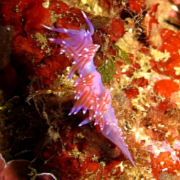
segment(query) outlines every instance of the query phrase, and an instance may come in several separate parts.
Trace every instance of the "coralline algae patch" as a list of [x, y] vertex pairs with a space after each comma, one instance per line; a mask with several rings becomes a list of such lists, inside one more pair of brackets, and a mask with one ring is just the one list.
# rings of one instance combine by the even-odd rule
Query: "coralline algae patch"
[[[120, 177], [123, 173], [123, 169], [119, 167], [120, 162], [114, 159], [116, 156], [118, 160], [125, 159], [118, 149], [113, 146], [110, 146], [109, 142], [97, 131], [92, 132], [90, 127], [85, 127], [82, 131], [78, 128], [74, 129], [71, 129], [71, 126], [67, 123], [63, 125], [65, 125], [70, 130], [62, 132], [64, 131], [60, 130], [59, 133], [62, 141], [57, 140], [56, 142], [52, 142], [46, 145], [42, 152], [43, 159], [46, 161], [48, 166], [58, 169], [58, 174], [61, 179], [100, 179], [103, 177], [104, 179]], [[104, 162], [104, 158], [107, 159], [108, 163]], [[106, 148], [103, 146], [106, 145]], [[53, 134], [53, 130], [51, 133]]]
[[[149, 52], [142, 50], [146, 47], [135, 39], [131, 32], [127, 32], [117, 43], [118, 46], [129, 53], [134, 52], [133, 56], [139, 60], [135, 61], [139, 64], [140, 68], [132, 70], [133, 65], [133, 61], [131, 61], [132, 64], [125, 65], [121, 65], [121, 73], [118, 68], [119, 82], [114, 88], [115, 95], [116, 93], [117, 86], [124, 90], [126, 96], [130, 99], [129, 108], [133, 108], [137, 113], [135, 114], [131, 113], [131, 121], [126, 122], [125, 131], [134, 131], [135, 140], [151, 154], [151, 170], [155, 179], [162, 179], [166, 177], [168, 179], [177, 179], [176, 176], [179, 170], [179, 149], [176, 145], [179, 141], [179, 124], [178, 120], [179, 104], [179, 82], [178, 67], [174, 67], [179, 65], [179, 42], [178, 44], [179, 38], [178, 32], [161, 28], [156, 19], [147, 22], [151, 23], [146, 25], [147, 21], [144, 21], [144, 26], [152, 27], [154, 22], [157, 26], [157, 30], [161, 34], [162, 32], [161, 41], [161, 45], [158, 47], [156, 52], [149, 49]], [[146, 16], [150, 16], [149, 18], [153, 18], [156, 11], [157, 5], [155, 5]], [[145, 87], [140, 84], [136, 84], [133, 82], [143, 82], [145, 77], [146, 81]], [[124, 131], [124, 134], [128, 141], [129, 136]], [[157, 45], [152, 40], [151, 45]], [[175, 43], [177, 44], [174, 49], [173, 47]], [[125, 118], [121, 116], [117, 119]], [[145, 55], [141, 55], [143, 51]], [[124, 121], [128, 121], [127, 117]], [[152, 12], [154, 12], [153, 17], [152, 16]], [[138, 153], [135, 155], [139, 157]], [[149, 34], [151, 34], [150, 30]], [[155, 35], [153, 34], [149, 36]]]
[[[37, 123], [44, 119], [48, 127], [47, 131], [39, 141], [37, 150], [28, 149], [28, 147], [21, 147], [21, 151], [31, 151], [35, 154], [31, 160], [32, 167], [40, 172], [50, 172], [58, 178], [63, 180], [80, 179], [115, 179], [166, 180], [170, 179], [175, 180], [179, 179], [180, 165], [179, 155], [180, 147], [180, 109], [179, 83], [180, 71], [180, 37], [178, 29], [168, 23], [165, 28], [161, 17], [156, 15], [162, 7], [164, 1], [158, 1], [159, 5], [152, 1], [146, 0], [122, 1], [118, 2], [101, 0], [102, 1], [69, 1], [71, 4], [56, 0], [49, 1], [42, 0], [8, 1], [2, 0], [0, 4], [2, 13], [0, 19], [1, 24], [14, 32], [11, 42], [11, 57], [7, 56], [7, 65], [2, 71], [0, 67], [0, 79], [8, 79], [9, 84], [0, 84], [3, 94], [8, 96], [17, 95], [21, 97], [30, 95], [28, 100], [37, 110], [39, 114], [34, 114], [33, 110], [29, 110], [28, 118], [36, 119]], [[66, 39], [67, 35], [48, 31], [42, 25], [79, 30], [88, 28], [82, 15], [81, 10], [86, 12], [95, 29], [92, 41], [101, 46], [95, 57], [95, 64], [98, 68], [105, 62], [104, 68], [111, 62], [116, 71], [110, 84], [105, 84], [105, 89], [110, 89], [112, 96], [112, 103], [125, 141], [135, 163], [137, 167], [133, 167], [120, 150], [100, 133], [98, 126], [89, 125], [78, 127], [79, 123], [87, 116], [80, 113], [72, 117], [67, 116], [74, 103], [73, 96], [73, 81], [67, 82], [67, 74], [70, 68], [72, 60], [65, 55], [58, 54], [62, 47], [50, 42], [48, 38], [55, 38]], [[0, 103], [1, 114], [6, 112], [6, 103]], [[17, 153], [20, 159], [23, 153], [16, 151], [16, 154], [9, 153], [12, 158], [16, 158]], [[6, 139], [8, 130], [5, 128], [0, 137]], [[168, 9], [170, 9], [174, 2], [169, 2]], [[73, 80], [78, 77], [74, 74]], [[8, 150], [12, 147], [6, 145]], [[2, 152], [8, 157], [7, 153]], [[33, 161], [37, 157], [37, 161]]]
[[[60, 48], [53, 45], [48, 42], [47, 41], [48, 36], [43, 27], [42, 24], [50, 26], [54, 23], [54, 19], [51, 18], [56, 18], [56, 25], [61, 24], [64, 28], [65, 24], [66, 24], [67, 28], [72, 28], [76, 29], [79, 28], [79, 23], [78, 14], [80, 14], [80, 10], [76, 9], [70, 9], [65, 3], [59, 2], [57, 7], [57, 2], [53, 1], [50, 6], [44, 7], [45, 0], [35, 1], [27, 1], [29, 0], [21, 2], [17, 1], [8, 2], [4, 1], [1, 2], [2, 9], [1, 20], [1, 24], [4, 26], [11, 26], [14, 30], [14, 35], [11, 42], [11, 51], [12, 55], [11, 62], [13, 63], [13, 67], [18, 73], [18, 81], [20, 81], [22, 87], [18, 87], [21, 91], [25, 91], [29, 83], [29, 79], [33, 79], [34, 75], [42, 77], [42, 82], [45, 86], [49, 86], [53, 82], [57, 76], [57, 74], [61, 74], [64, 69], [71, 63], [68, 58], [64, 56], [59, 57]], [[53, 12], [58, 14], [57, 16], [53, 14]], [[40, 17], [39, 13], [43, 14]], [[66, 23], [67, 21], [70, 23]]]

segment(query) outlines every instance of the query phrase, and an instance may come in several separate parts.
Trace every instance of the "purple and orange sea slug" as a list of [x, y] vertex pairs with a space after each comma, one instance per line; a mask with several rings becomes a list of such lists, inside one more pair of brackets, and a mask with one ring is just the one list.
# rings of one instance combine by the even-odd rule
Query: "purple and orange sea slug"
[[115, 116], [114, 111], [111, 105], [111, 98], [110, 91], [104, 89], [101, 79], [101, 75], [96, 71], [96, 67], [94, 65], [93, 58], [95, 54], [99, 47], [97, 44], [93, 44], [92, 37], [94, 30], [93, 26], [83, 11], [82, 13], [89, 27], [89, 31], [85, 31], [83, 28], [81, 31], [69, 29], [64, 29], [53, 28], [45, 26], [44, 27], [50, 30], [67, 34], [71, 38], [67, 40], [54, 39], [50, 38], [49, 40], [64, 46], [60, 53], [60, 54], [65, 53], [70, 57], [72, 57], [74, 60], [71, 70], [69, 74], [68, 79], [70, 79], [75, 71], [78, 70], [80, 78], [76, 79], [74, 83], [74, 90], [76, 102], [69, 114], [69, 115], [78, 113], [82, 108], [84, 115], [88, 109], [89, 111], [89, 117], [80, 123], [79, 126], [82, 126], [92, 121], [96, 122], [93, 124], [95, 125], [99, 124], [102, 134], [120, 148], [120, 149], [129, 159], [133, 165], [135, 165], [131, 156], [125, 144], [122, 136], [122, 132], [118, 125], [118, 121]]

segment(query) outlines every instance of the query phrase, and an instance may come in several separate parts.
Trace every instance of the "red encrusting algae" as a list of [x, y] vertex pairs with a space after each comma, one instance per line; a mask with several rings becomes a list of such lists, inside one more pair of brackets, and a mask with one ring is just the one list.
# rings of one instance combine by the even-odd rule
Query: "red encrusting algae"
[[[177, 1], [151, 1], [147, 0], [111, 1], [94, 1], [94, 9], [88, 2], [84, 5], [82, 0], [81, 5], [71, 1], [71, 7], [62, 1], [54, 0], [25, 0], [21, 2], [14, 0], [7, 1], [1, 0], [0, 5], [1, 13], [0, 24], [14, 35], [3, 33], [4, 39], [0, 37], [3, 43], [7, 37], [6, 46], [1, 46], [2, 61], [0, 69], [0, 114], [1, 121], [0, 126], [0, 150], [6, 159], [17, 159], [12, 162], [17, 164], [20, 158], [32, 161], [33, 172], [52, 172], [57, 179], [67, 180], [74, 179], [103, 179], [130, 179], [137, 178], [145, 180], [154, 179], [160, 180], [179, 179], [178, 171], [180, 170], [179, 159], [180, 126], [179, 109], [180, 105], [179, 88], [180, 73], [179, 62], [180, 37], [178, 18]], [[71, 97], [73, 84], [66, 81], [68, 69], [74, 58], [59, 53], [64, 48], [46, 39], [50, 38], [67, 40], [68, 35], [47, 31], [41, 24], [52, 27], [79, 30], [88, 28], [80, 10], [85, 12], [96, 29], [92, 38], [94, 43], [101, 46], [95, 56], [95, 64], [97, 68], [103, 64], [108, 68], [108, 60], [116, 65], [116, 71], [110, 84], [105, 84], [106, 89], [110, 89], [112, 96], [112, 105], [118, 120], [118, 125], [122, 130], [132, 157], [136, 163], [137, 167], [132, 167], [129, 162], [117, 147], [99, 133], [101, 127], [89, 125], [78, 127], [79, 123], [89, 115], [93, 118], [93, 112], [82, 115], [91, 105], [86, 99], [84, 108], [82, 112], [75, 113], [81, 104], [76, 104], [73, 111], [76, 115], [70, 118], [68, 114], [75, 101]], [[4, 164], [1, 160], [0, 177], [7, 177], [6, 169]], [[82, 87], [75, 87], [75, 91], [91, 92], [83, 87], [83, 82], [81, 78], [78, 82]], [[28, 100], [32, 105], [27, 107], [22, 101], [30, 94]], [[44, 129], [40, 139], [35, 125], [42, 127], [37, 129]], [[83, 77], [87, 84], [91, 85], [91, 79]], [[13, 174], [16, 169], [15, 164], [8, 175]], [[163, 4], [167, 5], [167, 15], [163, 10]], [[99, 110], [106, 111], [105, 106], [99, 106]], [[103, 126], [98, 113], [97, 117], [99, 123]], [[177, 19], [174, 27], [172, 18]], [[37, 180], [44, 177], [36, 176]], [[106, 96], [108, 104], [110, 99]], [[30, 168], [27, 174], [31, 174]], [[93, 10], [96, 9], [97, 16]], [[119, 48], [118, 52], [115, 43]], [[20, 99], [19, 103], [17, 95]]]

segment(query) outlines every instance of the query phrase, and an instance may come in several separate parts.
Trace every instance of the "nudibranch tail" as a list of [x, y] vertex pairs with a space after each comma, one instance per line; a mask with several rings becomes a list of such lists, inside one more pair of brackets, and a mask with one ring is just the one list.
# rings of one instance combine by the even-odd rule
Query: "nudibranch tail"
[[135, 166], [134, 162], [124, 142], [124, 138], [121, 137], [122, 133], [121, 129], [116, 125], [118, 124], [112, 123], [108, 123], [107, 125], [107, 122], [104, 126], [103, 130], [102, 131], [103, 135], [110, 140], [119, 147], [119, 148], [128, 158], [134, 166]]
[[75, 99], [77, 100], [75, 104], [70, 111], [69, 115], [78, 113], [82, 109], [84, 115], [89, 110], [89, 117], [83, 121], [78, 125], [81, 126], [87, 124], [94, 121], [94, 125], [99, 125], [103, 135], [119, 147], [122, 151], [129, 159], [133, 165], [135, 165], [122, 137], [122, 132], [118, 125], [118, 122], [115, 116], [114, 111], [111, 105], [111, 95], [109, 90], [105, 90], [102, 84], [101, 79], [101, 75], [96, 71], [96, 67], [94, 65], [93, 58], [95, 54], [99, 47], [97, 44], [93, 44], [91, 35], [94, 33], [94, 28], [92, 24], [89, 20], [83, 10], [82, 13], [89, 27], [89, 31], [82, 30], [78, 31], [79, 30], [51, 28], [46, 26], [43, 26], [50, 30], [62, 33], [66, 33], [71, 39], [65, 40], [50, 38], [49, 40], [54, 42], [63, 46], [61, 50], [60, 54], [64, 53], [68, 56], [74, 59], [72, 67], [68, 77], [69, 80], [77, 69], [80, 77], [74, 81], [74, 87]]

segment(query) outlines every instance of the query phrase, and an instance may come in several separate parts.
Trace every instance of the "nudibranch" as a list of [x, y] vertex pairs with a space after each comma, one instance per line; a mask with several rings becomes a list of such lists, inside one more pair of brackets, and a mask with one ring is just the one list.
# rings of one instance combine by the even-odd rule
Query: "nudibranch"
[[94, 121], [94, 125], [99, 125], [101, 130], [102, 134], [116, 145], [117, 145], [122, 152], [126, 155], [134, 166], [135, 165], [131, 156], [124, 142], [124, 138], [122, 136], [122, 132], [118, 125], [118, 120], [116, 119], [113, 107], [111, 105], [111, 96], [110, 91], [104, 88], [101, 79], [101, 75], [96, 71], [96, 67], [94, 65], [93, 58], [96, 52], [100, 46], [96, 44], [93, 44], [92, 37], [94, 32], [94, 28], [84, 12], [82, 10], [82, 13], [89, 27], [89, 31], [85, 31], [84, 29], [80, 30], [52, 28], [42, 25], [46, 28], [53, 31], [64, 33], [68, 35], [70, 39], [64, 40], [49, 38], [49, 40], [54, 42], [63, 46], [61, 50], [60, 54], [65, 53], [70, 57], [74, 59], [72, 67], [68, 77], [68, 81], [70, 79], [75, 71], [78, 70], [80, 77], [74, 81], [74, 90], [76, 102], [69, 114], [69, 115], [78, 113], [82, 108], [84, 115], [89, 110], [89, 117], [80, 123], [79, 126], [81, 126]]

